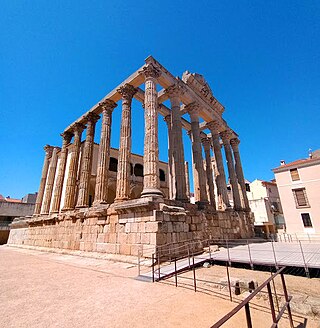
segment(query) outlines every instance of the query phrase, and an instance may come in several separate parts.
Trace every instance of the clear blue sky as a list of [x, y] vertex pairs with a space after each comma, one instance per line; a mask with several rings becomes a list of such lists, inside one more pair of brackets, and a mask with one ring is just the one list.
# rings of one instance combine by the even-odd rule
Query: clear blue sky
[[[175, 75], [180, 75], [186, 70], [203, 74], [212, 87], [214, 94], [226, 108], [224, 117], [232, 128], [239, 134], [241, 141], [240, 149], [246, 179], [273, 179], [272, 168], [277, 166], [282, 158], [288, 161], [306, 157], [309, 148], [319, 149], [320, 97], [320, 6], [319, 0], [291, 1], [201, 1], [104, 1], [44, 1], [0, 0], [1, 9], [0, 30], [0, 105], [1, 117], [0, 194], [19, 198], [38, 189], [44, 155], [43, 148], [44, 144], [61, 145], [59, 133], [144, 63], [144, 59], [150, 54]], [[133, 151], [143, 153], [143, 113], [141, 107], [134, 103]], [[166, 160], [166, 136], [165, 123], [160, 120], [160, 155], [162, 160]], [[120, 104], [114, 114], [112, 146], [118, 147]], [[190, 152], [186, 150], [186, 157], [190, 162]]]

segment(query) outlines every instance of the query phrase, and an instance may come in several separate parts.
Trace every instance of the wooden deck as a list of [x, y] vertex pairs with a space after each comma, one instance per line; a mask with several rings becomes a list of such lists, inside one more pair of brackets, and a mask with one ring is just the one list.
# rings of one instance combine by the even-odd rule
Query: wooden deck
[[[263, 243], [257, 243], [246, 245], [231, 246], [228, 248], [224, 248], [210, 254], [206, 253], [194, 257], [194, 263], [199, 264], [209, 260], [224, 261], [257, 265], [265, 265], [279, 267], [284, 266], [310, 268], [316, 268], [320, 269], [320, 243], [290, 243], [267, 242]], [[175, 273], [174, 263], [170, 264], [165, 266], [162, 265], [160, 269], [160, 278]], [[177, 270], [183, 270], [188, 268], [192, 263], [192, 259], [185, 258], [177, 261]], [[142, 275], [145, 278], [152, 279], [152, 271]], [[158, 268], [155, 266], [155, 278], [157, 279], [159, 276]]]

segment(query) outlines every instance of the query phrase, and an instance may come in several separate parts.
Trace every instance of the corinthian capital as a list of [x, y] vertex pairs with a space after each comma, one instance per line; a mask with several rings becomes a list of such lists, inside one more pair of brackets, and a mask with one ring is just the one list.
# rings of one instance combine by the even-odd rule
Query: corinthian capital
[[71, 132], [67, 131], [64, 132], [60, 134], [63, 139], [63, 144], [69, 144], [71, 141], [73, 134]]
[[233, 151], [237, 151], [238, 149], [238, 145], [240, 144], [240, 140], [238, 138], [234, 138], [230, 140], [231, 148], [232, 146]]
[[100, 116], [94, 113], [90, 112], [86, 117], [87, 122], [94, 123], [95, 123], [99, 120]]
[[220, 133], [221, 138], [224, 144], [225, 143], [229, 143], [231, 138], [233, 137], [232, 132], [228, 129], [224, 130], [224, 131]]
[[80, 135], [83, 131], [86, 128], [84, 124], [80, 123], [74, 123], [71, 128], [73, 133], [75, 134], [78, 133]]
[[102, 109], [103, 110], [112, 111], [116, 106], [117, 108], [117, 104], [113, 101], [109, 99], [107, 99], [99, 103], [99, 105]]
[[211, 139], [207, 137], [203, 137], [205, 138], [201, 138], [201, 141], [203, 145], [203, 147], [205, 151], [210, 150], [211, 144]]
[[222, 131], [223, 131], [224, 128], [222, 123], [216, 120], [209, 122], [206, 124], [207, 128], [211, 131], [212, 134], [218, 134]]
[[137, 91], [137, 88], [136, 88], [129, 84], [126, 84], [117, 89], [117, 92], [121, 94], [122, 98], [123, 99], [127, 100], [131, 100], [133, 96]]
[[161, 70], [156, 66], [152, 64], [150, 64], [146, 66], [138, 73], [143, 73], [146, 79], [147, 78], [154, 78], [156, 79], [161, 76]]
[[181, 88], [176, 84], [174, 84], [170, 86], [166, 89], [165, 88], [165, 93], [167, 94], [169, 98], [179, 97], [181, 94]]
[[51, 156], [53, 151], [54, 147], [47, 144], [47, 145], [44, 146], [44, 151], [45, 151], [47, 156]]
[[185, 110], [192, 116], [194, 116], [199, 114], [200, 107], [198, 103], [194, 102], [189, 104], [188, 103], [185, 107]]
[[171, 122], [171, 114], [169, 114], [164, 117], [164, 121], [168, 124], [172, 123]]

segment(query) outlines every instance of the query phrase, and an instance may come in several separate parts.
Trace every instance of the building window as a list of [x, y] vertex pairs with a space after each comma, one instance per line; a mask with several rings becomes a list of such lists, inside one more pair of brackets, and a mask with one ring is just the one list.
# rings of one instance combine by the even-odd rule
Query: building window
[[139, 164], [135, 164], [134, 169], [134, 174], [135, 176], [139, 176], [143, 177], [143, 165]]
[[245, 185], [245, 187], [247, 192], [248, 192], [252, 191], [250, 190], [250, 186], [247, 182]]
[[314, 227], [312, 225], [311, 219], [309, 213], [301, 213], [302, 220], [305, 228], [310, 228]]
[[109, 166], [109, 170], [115, 172], [117, 172], [118, 160], [115, 158], [111, 157], [110, 159]]
[[290, 172], [291, 177], [292, 181], [296, 181], [300, 180], [299, 173], [298, 174], [298, 169], [294, 168], [296, 169], [291, 169]]
[[164, 170], [160, 169], [159, 170], [159, 175], [160, 181], [165, 181], [165, 174]]
[[293, 189], [293, 194], [295, 199], [296, 205], [297, 208], [302, 207], [308, 207], [309, 205], [307, 197], [305, 188], [300, 188], [298, 189]]

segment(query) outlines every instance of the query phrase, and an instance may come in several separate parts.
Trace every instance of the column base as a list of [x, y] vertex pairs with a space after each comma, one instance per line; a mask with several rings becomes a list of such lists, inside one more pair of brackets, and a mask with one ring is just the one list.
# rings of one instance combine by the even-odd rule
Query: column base
[[123, 198], [116, 198], [114, 199], [114, 203], [118, 203], [129, 200], [129, 197], [125, 197]]
[[99, 201], [94, 201], [92, 205], [93, 207], [101, 205], [106, 205], [109, 203], [106, 201], [101, 201], [97, 200]]
[[164, 196], [163, 194], [159, 189], [155, 188], [147, 188], [143, 190], [141, 194], [141, 198], [148, 197], [164, 198], [162, 197]]
[[81, 208], [86, 208], [90, 206], [88, 205], [78, 205], [74, 208], [78, 209]]

